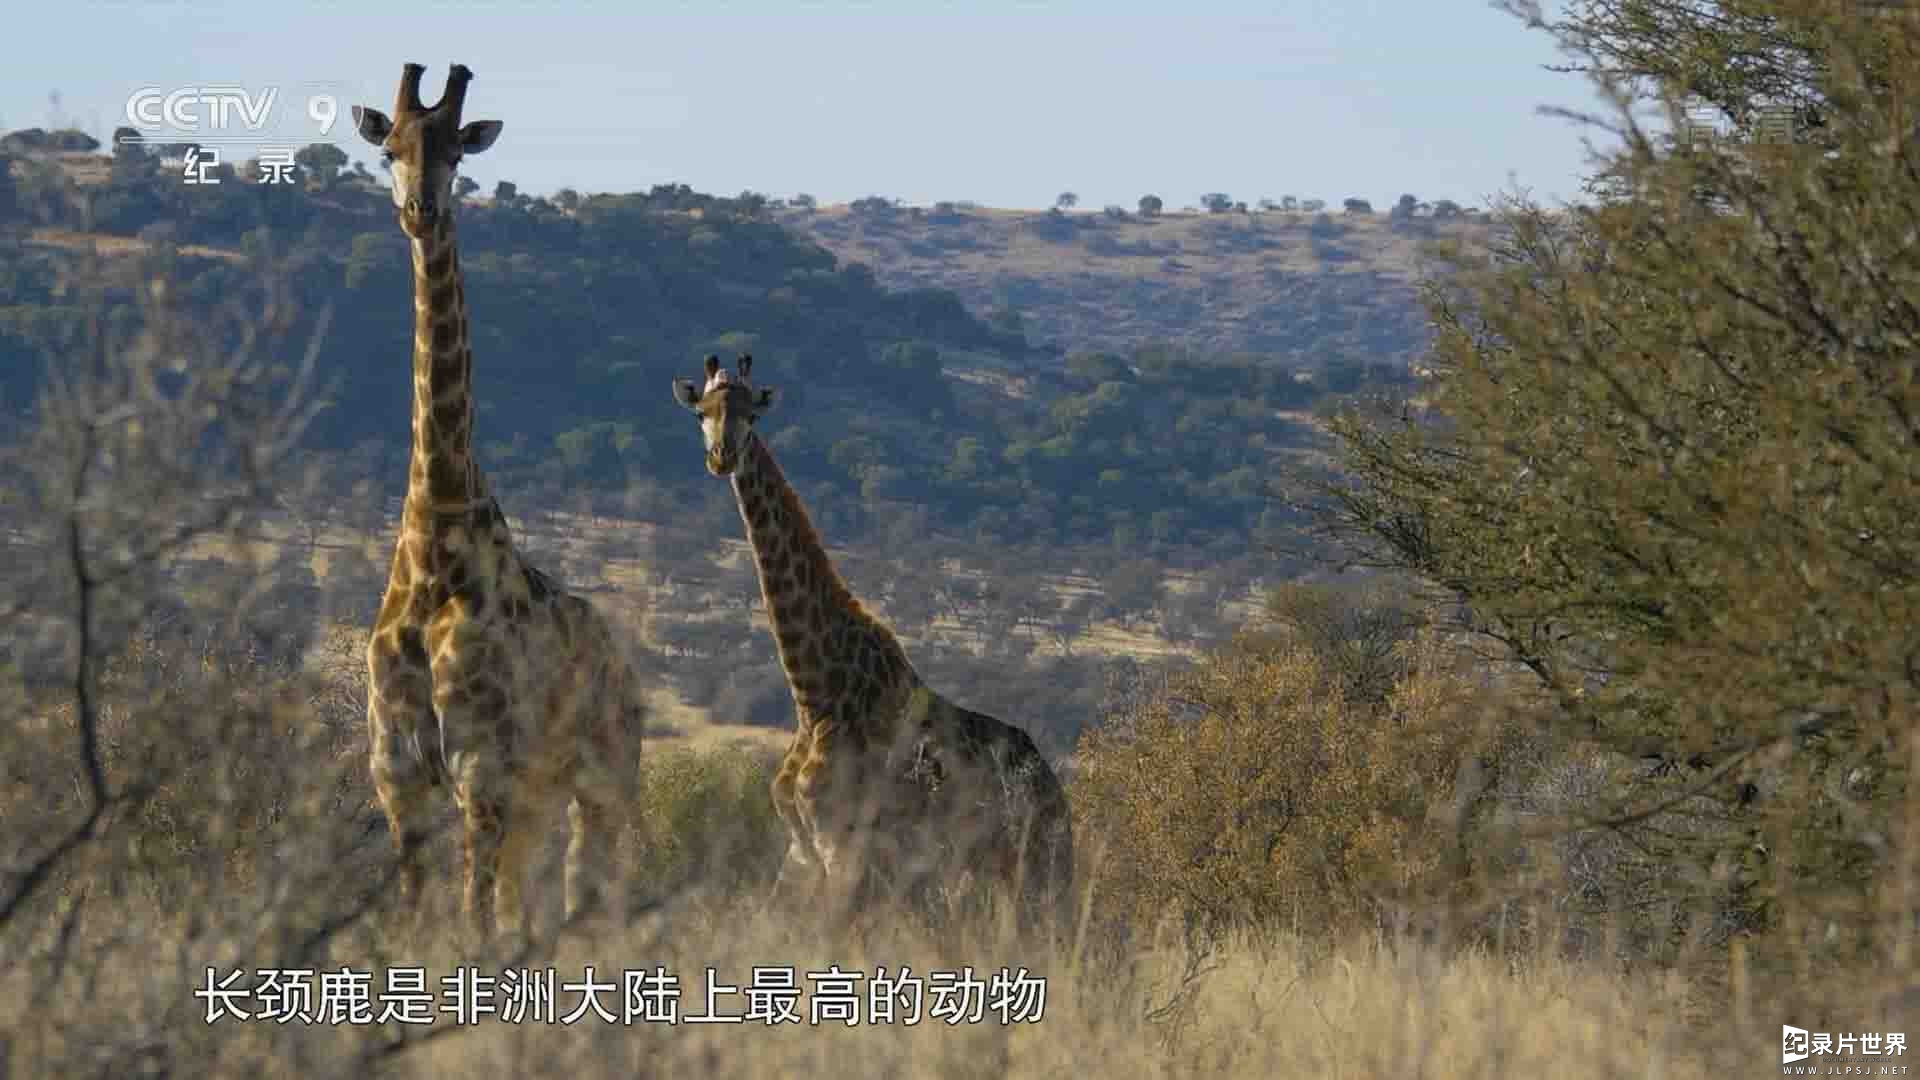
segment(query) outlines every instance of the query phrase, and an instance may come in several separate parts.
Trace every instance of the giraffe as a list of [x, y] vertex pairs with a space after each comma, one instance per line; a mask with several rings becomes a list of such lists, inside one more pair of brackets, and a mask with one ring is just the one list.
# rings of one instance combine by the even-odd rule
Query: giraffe
[[709, 354], [700, 388], [690, 379], [673, 379], [674, 398], [700, 418], [708, 472], [730, 480], [751, 547], [778, 654], [797, 710], [796, 733], [771, 786], [772, 802], [790, 837], [775, 896], [797, 882], [814, 889], [829, 885], [828, 911], [844, 920], [865, 898], [873, 880], [886, 878], [923, 897], [928, 883], [947, 884], [980, 874], [1011, 888], [1022, 931], [1066, 932], [1073, 850], [1070, 809], [1059, 780], [1029, 736], [1019, 728], [952, 702], [925, 684], [887, 623], [865, 608], [840, 576], [798, 497], [754, 426], [775, 400], [775, 388], [750, 384], [751, 355], [741, 355], [730, 374]]
[[645, 712], [634, 670], [607, 618], [517, 552], [506, 518], [472, 454], [471, 348], [455, 239], [452, 184], [461, 157], [488, 150], [503, 127], [499, 121], [460, 122], [470, 69], [454, 63], [439, 103], [427, 109], [418, 95], [423, 66], [408, 62], [402, 71], [394, 117], [359, 105], [352, 110], [358, 134], [381, 150], [391, 169], [396, 217], [411, 244], [414, 305], [412, 439], [408, 484], [389, 578], [367, 647], [370, 773], [399, 855], [402, 908], [417, 921], [422, 889], [422, 850], [433, 788], [450, 788], [464, 825], [464, 912], [472, 930], [484, 938], [501, 922], [527, 929], [521, 889], [526, 857], [540, 821], [560, 798], [567, 795], [570, 837], [564, 870], [565, 909], [570, 920], [601, 908], [618, 837], [637, 795], [640, 742]]

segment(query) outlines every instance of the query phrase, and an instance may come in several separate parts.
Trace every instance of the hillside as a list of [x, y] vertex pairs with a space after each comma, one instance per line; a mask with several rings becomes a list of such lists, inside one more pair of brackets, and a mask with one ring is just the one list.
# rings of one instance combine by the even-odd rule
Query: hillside
[[[695, 371], [703, 353], [752, 351], [785, 398], [769, 430], [791, 474], [820, 500], [824, 527], [854, 543], [877, 538], [896, 510], [917, 506], [951, 540], [1118, 546], [1195, 567], [1217, 561], [1271, 519], [1276, 481], [1315, 463], [1315, 409], [1346, 393], [1404, 385], [1425, 317], [1404, 282], [1393, 293], [1363, 283], [1384, 270], [1353, 269], [1332, 251], [1378, 246], [1404, 255], [1431, 225], [1399, 230], [1341, 223], [1134, 222], [1100, 228], [1209, 239], [1217, 248], [1244, 232], [1260, 265], [1295, 262], [1294, 240], [1337, 270], [1290, 275], [1270, 290], [1269, 309], [1296, 311], [1284, 346], [1231, 352], [1183, 346], [1216, 311], [1178, 326], [1170, 303], [1150, 303], [1168, 336], [1039, 343], [945, 288], [889, 286], [868, 263], [838, 256], [757, 197], [719, 198], [664, 184], [648, 192], [545, 200], [504, 191], [462, 209], [461, 236], [481, 389], [478, 433], [485, 466], [503, 479], [616, 497], [640, 487], [717, 494], [694, 467], [693, 434], [666, 391], [670, 378]], [[132, 150], [116, 160], [89, 153], [13, 154], [0, 212], [14, 254], [0, 270], [0, 397], [26, 403], [70, 308], [56, 298], [88, 252], [184, 274], [196, 296], [235, 294], [267, 262], [283, 263], [295, 284], [294, 305], [309, 323], [336, 308], [320, 355], [333, 386], [311, 435], [317, 449], [361, 455], [355, 467], [397, 494], [408, 403], [394, 381], [409, 335], [407, 252], [381, 184], [364, 170], [311, 169], [300, 189], [242, 182], [193, 189], [150, 156]], [[1068, 295], [1054, 319], [1103, 321]], [[863, 223], [852, 231], [869, 239], [887, 229]]]
[[[1920, 280], [1909, 225], [1920, 208], [1920, 22], [1815, 4], [1628, 2], [1508, 8], [1537, 47], [1451, 13], [1253, 12], [1178, 25], [1142, 17], [875, 20], [864, 11], [747, 21], [687, 12], [462, 19], [387, 98], [326, 49], [324, 16], [38, 21], [14, 91], [167, 76], [127, 57], [185, 53], [217, 75], [222, 48], [278, 35], [324, 83], [283, 85], [330, 138], [293, 154], [291, 180], [240, 158], [281, 89], [154, 85], [125, 104], [159, 139], [0, 129], [0, 1077], [608, 1076], [1261, 1077], [1301, 1067], [1349, 1078], [1642, 1078], [1704, 1071], [1909, 1075], [1920, 1002]], [[1099, 177], [1126, 206], [1025, 209], [652, 188], [588, 193], [552, 184], [653, 182], [662, 160], [738, 186], [1041, 196]], [[1579, 199], [1555, 209], [1337, 197], [1401, 177], [1432, 195], [1507, 164]], [[1600, 109], [1536, 108], [1592, 138], [1499, 120], [1542, 87], [1541, 66], [1600, 93]], [[694, 398], [682, 378], [751, 352], [753, 386]], [[45, 95], [55, 126], [113, 109], [86, 85]], [[1212, 185], [1336, 196], [1237, 203]], [[410, 246], [423, 202], [450, 217]]]
[[855, 206], [781, 207], [773, 217], [848, 261], [864, 263], [886, 287], [951, 289], [975, 312], [1023, 329], [1031, 340], [1072, 349], [1128, 350], [1152, 341], [1208, 353], [1256, 353], [1316, 366], [1345, 361], [1403, 365], [1415, 359], [1425, 340], [1425, 316], [1417, 301], [1417, 284], [1431, 268], [1425, 247], [1436, 240], [1483, 245], [1491, 227], [1485, 217], [1290, 212], [1286, 211], [1166, 212], [1152, 217], [1099, 211], [1029, 212], [941, 205], [935, 209], [886, 207], [865, 199]]
[[[1219, 352], [1157, 340], [1041, 343], [945, 288], [891, 285], [864, 262], [840, 257], [759, 197], [720, 198], [666, 184], [645, 192], [536, 200], [505, 189], [461, 206], [462, 264], [475, 344], [479, 454], [526, 544], [544, 564], [619, 606], [644, 603], [649, 630], [686, 705], [732, 719], [778, 725], [786, 714], [729, 490], [699, 467], [698, 429], [669, 397], [669, 380], [696, 372], [703, 354], [750, 351], [783, 398], [762, 427], [856, 588], [915, 642], [940, 643], [927, 671], [980, 705], [1038, 713], [1059, 750], [1092, 712], [1110, 668], [1185, 653], [1231, 628], [1255, 588], [1301, 571], [1273, 548], [1289, 526], [1288, 493], [1326, 468], [1319, 412], [1356, 393], [1405, 392], [1410, 355], [1420, 318], [1411, 294], [1362, 287], [1351, 269], [1284, 277], [1272, 302], [1301, 312], [1284, 350]], [[304, 443], [325, 488], [294, 512], [342, 540], [322, 569], [310, 540], [282, 552], [296, 648], [335, 625], [362, 626], [377, 595], [408, 446], [409, 259], [384, 186], [367, 171], [309, 164], [298, 188], [252, 185], [230, 171], [219, 186], [193, 188], [145, 152], [23, 151], [13, 140], [0, 216], [0, 399], [15, 424], [49, 364], [70, 363], [73, 335], [100, 310], [132, 306], [139, 283], [164, 278], [189, 307], [209, 314], [245, 296], [270, 269], [287, 283], [294, 335], [326, 325], [315, 359], [325, 393]], [[1285, 262], [1294, 239], [1325, 255], [1379, 242], [1410, 251], [1414, 229], [1265, 221], [1250, 227], [1282, 239], [1246, 258]], [[1228, 237], [1236, 227], [1172, 220], [1126, 227], [1159, 236]], [[1063, 319], [1091, 318], [1065, 298]]]

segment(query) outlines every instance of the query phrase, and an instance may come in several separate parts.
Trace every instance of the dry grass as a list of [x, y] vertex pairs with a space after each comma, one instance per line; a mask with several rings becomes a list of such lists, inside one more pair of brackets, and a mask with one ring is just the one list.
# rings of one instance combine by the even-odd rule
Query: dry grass
[[[1069, 974], [1032, 956], [986, 950], [944, 954], [927, 946], [834, 947], [819, 940], [794, 940], [772, 916], [716, 912], [675, 923], [671, 932], [640, 930], [562, 951], [551, 963], [560, 978], [579, 982], [590, 963], [598, 978], [624, 984], [626, 971], [665, 971], [679, 979], [679, 1016], [704, 1014], [708, 967], [721, 985], [750, 986], [756, 969], [790, 969], [801, 988], [835, 963], [844, 971], [974, 972], [984, 981], [1003, 964], [1047, 980], [1039, 1021], [1003, 1025], [991, 1010], [976, 1024], [929, 1017], [932, 1000], [923, 996], [920, 1022], [869, 1023], [863, 992], [860, 1024], [808, 1023], [810, 996], [798, 998], [800, 1023], [721, 1025], [627, 1019], [621, 994], [605, 996], [614, 1024], [591, 1012], [570, 1025], [511, 1024], [492, 1017], [399, 1057], [389, 1075], [676, 1076], [1054, 1077], [1089, 1073], [1131, 1077], [1251, 1077], [1306, 1070], [1353, 1078], [1552, 1075], [1571, 1079], [1679, 1074], [1715, 1065], [1770, 1063], [1771, 1042], [1757, 1039], [1732, 1056], [1728, 1039], [1705, 1042], [1676, 1022], [1686, 1003], [1672, 988], [1604, 977], [1551, 961], [1514, 967], [1488, 959], [1358, 943], [1328, 952], [1291, 940], [1240, 943], [1184, 987], [1185, 963], [1174, 953], [1149, 954], [1118, 988], [1102, 976]], [[224, 1020], [204, 1034], [210, 1056], [190, 1064], [203, 1075], [347, 1075], [377, 1036], [370, 1029]], [[463, 966], [452, 954], [409, 958], [435, 981]], [[716, 1011], [742, 1013], [744, 999], [722, 997]], [[441, 1015], [429, 1031], [451, 1029], [455, 1018]], [[578, 999], [569, 993], [558, 1007], [570, 1013]], [[103, 988], [102, 998], [119, 997], [124, 988]]]
[[[624, 988], [629, 970], [678, 979], [677, 1023], [630, 1017], [625, 994], [602, 995], [614, 1023], [590, 1012], [567, 1025], [485, 1018], [463, 1027], [449, 1014], [406, 1034], [437, 1039], [398, 1053], [382, 1049], [397, 1032], [363, 1025], [222, 1019], [208, 1027], [192, 994], [210, 964], [223, 976], [236, 967], [274, 967], [265, 954], [186, 941], [167, 919], [120, 927], [166, 963], [108, 970], [101, 985], [37, 1004], [18, 974], [0, 1014], [18, 1064], [36, 1077], [109, 1071], [108, 1048], [122, 1041], [78, 1020], [112, 1011], [138, 1027], [171, 999], [171, 1019], [146, 1031], [169, 1046], [171, 1070], [214, 1076], [348, 1076], [379, 1060], [393, 1077], [469, 1073], [521, 1076], [1044, 1076], [1264, 1076], [1304, 1068], [1357, 1078], [1417, 1076], [1664, 1076], [1716, 1065], [1770, 1065], [1770, 1032], [1751, 1027], [1705, 1034], [1685, 1025], [1691, 1003], [1680, 985], [1608, 975], [1549, 959], [1511, 963], [1483, 955], [1357, 940], [1331, 949], [1289, 936], [1242, 938], [1195, 966], [1174, 946], [1143, 947], [1118, 970], [1074, 970], [1070, 959], [999, 944], [944, 944], [889, 927], [858, 943], [794, 931], [786, 917], [734, 901], [660, 917], [588, 942], [572, 942], [530, 966], [579, 983], [590, 964], [597, 979]], [[905, 968], [931, 981], [971, 969], [982, 983], [1003, 967], [1045, 980], [1038, 1020], [1003, 1024], [985, 1000], [979, 1022], [949, 1022], [926, 991], [915, 1023], [903, 1002], [892, 1023], [874, 1019], [862, 979], [856, 1024], [810, 1022], [812, 973], [831, 965], [867, 976]], [[684, 1018], [707, 1013], [708, 968], [718, 985], [751, 987], [758, 969], [792, 970], [799, 1022], [699, 1025]], [[318, 969], [370, 972], [376, 1010], [389, 967], [420, 967], [438, 995], [441, 978], [464, 969], [492, 975], [506, 968], [438, 942], [387, 954], [337, 948]], [[717, 1013], [743, 1014], [745, 994], [716, 998]], [[557, 1008], [565, 1016], [581, 1004], [579, 992], [562, 993]]]
[[[110, 257], [125, 257], [146, 254], [152, 246], [140, 238], [98, 233], [83, 233], [70, 230], [41, 228], [30, 231], [26, 240], [31, 244]], [[182, 255], [218, 259], [229, 262], [240, 262], [244, 257], [239, 251], [189, 244], [177, 248]]]
[[[480, 948], [457, 934], [453, 844], [436, 845], [429, 931], [411, 938], [389, 906], [385, 827], [369, 806], [353, 662], [360, 635], [340, 626], [316, 648], [309, 682], [164, 641], [146, 643], [109, 664], [102, 703], [108, 767], [116, 788], [152, 782], [139, 807], [114, 817], [31, 905], [0, 926], [0, 1055], [25, 1075], [422, 1076], [467, 1072], [530, 1076], [775, 1076], [1026, 1077], [1088, 1072], [1134, 1077], [1242, 1077], [1306, 1068], [1352, 1077], [1535, 1075], [1578, 1077], [1663, 1076], [1722, 1064], [1769, 1066], [1779, 1018], [1701, 981], [1573, 961], [1547, 943], [1498, 948], [1399, 938], [1297, 902], [1223, 932], [1194, 934], [1178, 872], [1148, 881], [1116, 851], [1154, 854], [1168, 805], [1210, 813], [1205, 762], [1188, 778], [1139, 760], [1138, 777], [1085, 768], [1074, 783], [1082, 896], [1079, 936], [1059, 950], [1020, 942], [1000, 928], [925, 930], [877, 911], [854, 937], [826, 932], [805, 908], [769, 910], [761, 903], [783, 839], [764, 792], [780, 733], [740, 742], [713, 724], [649, 742], [638, 826], [627, 849], [629, 918], [555, 937], [560, 824], [555, 821], [533, 872], [536, 938], [516, 948]], [[614, 1022], [590, 1012], [568, 1025], [436, 1014], [426, 1027], [224, 1018], [210, 1026], [194, 990], [239, 968], [365, 973], [376, 1012], [392, 968], [420, 968], [439, 1007], [450, 1002], [442, 977], [552, 968], [559, 983], [579, 983], [588, 967], [616, 988], [601, 997]], [[1308, 854], [1323, 841], [1429, 850], [1418, 815], [1390, 825], [1407, 789], [1436, 781], [1398, 768], [1378, 725], [1358, 732], [1368, 760], [1348, 755], [1310, 785], [1322, 807], [1288, 866], [1239, 859], [1230, 870], [1337, 889]], [[947, 979], [969, 967], [984, 984], [1001, 968], [1045, 978], [1044, 1009], [1037, 1022], [1000, 1024], [983, 987], [979, 1022], [948, 1023], [923, 981], [919, 1022], [874, 1022], [862, 981], [858, 1023], [809, 1023], [811, 973], [837, 966], [871, 979], [879, 968]], [[73, 710], [60, 707], [6, 736], [12, 786], [0, 804], [0, 822], [15, 851], [33, 850], [74, 814]], [[1194, 676], [1216, 695], [1253, 701], [1279, 683], [1360, 725], [1363, 716], [1293, 644], [1277, 643]], [[1428, 641], [1412, 654], [1372, 654], [1402, 675], [1382, 699], [1386, 713], [1418, 714], [1415, 763], [1432, 775], [1448, 721], [1471, 701], [1448, 687]], [[756, 968], [795, 972], [798, 1023], [702, 1026], [708, 967], [722, 985], [751, 986]], [[677, 979], [676, 1023], [628, 1016], [627, 971]], [[1231, 771], [1286, 719], [1246, 715], [1247, 738], [1222, 743], [1217, 768]], [[1353, 785], [1375, 792], [1373, 810], [1346, 800]], [[720, 996], [716, 1011], [739, 1014], [746, 995]], [[582, 996], [562, 989], [556, 1011], [574, 1013]], [[1902, 1027], [1849, 1012], [1856, 1026]], [[1081, 756], [1117, 753], [1095, 738]], [[322, 1009], [317, 973], [307, 1008]], [[1110, 813], [1116, 796], [1139, 813]]]
[[[7, 926], [7, 962], [0, 980], [0, 1048], [27, 1075], [355, 1076], [377, 1069], [398, 1077], [487, 1072], [519, 1076], [875, 1076], [1054, 1076], [1085, 1071], [1144, 1077], [1243, 1077], [1305, 1067], [1353, 1077], [1529, 1075], [1626, 1078], [1765, 1059], [1768, 1031], [1752, 1026], [1705, 1032], [1686, 1020], [1703, 1009], [1682, 983], [1624, 976], [1541, 956], [1502, 957], [1358, 937], [1334, 943], [1295, 933], [1237, 933], [1196, 951], [1170, 926], [1139, 921], [1123, 950], [1100, 949], [1097, 931], [1061, 952], [1026, 946], [1003, 933], [928, 932], [881, 918], [855, 938], [825, 933], [802, 911], [760, 907], [775, 829], [763, 800], [765, 765], [748, 754], [654, 747], [634, 860], [637, 895], [666, 901], [625, 925], [536, 943], [510, 958], [434, 930], [410, 941], [381, 903], [383, 841], [352, 798], [302, 798], [286, 789], [359, 790], [357, 758], [341, 752], [331, 768], [299, 767], [301, 754], [332, 758], [320, 743], [287, 743], [269, 776], [247, 759], [272, 751], [256, 739], [218, 742], [191, 731], [161, 734], [155, 742], [188, 740], [203, 750], [188, 784], [165, 793], [156, 813], [117, 828], [31, 917]], [[242, 968], [366, 973], [377, 1012], [392, 968], [421, 968], [438, 1007], [453, 1002], [442, 977], [552, 968], [560, 982], [580, 982], [587, 968], [619, 989], [602, 997], [614, 1023], [588, 1012], [572, 1024], [510, 1023], [496, 1015], [466, 1026], [442, 1012], [426, 1027], [223, 1018], [210, 1026], [193, 990]], [[918, 1022], [875, 1022], [862, 981], [857, 1024], [809, 1023], [811, 977], [832, 965], [870, 977], [904, 968], [930, 982], [971, 971], [984, 984], [1001, 968], [1045, 979], [1037, 1021], [1001, 1024], [990, 989], [977, 989], [981, 1021], [951, 1023], [923, 982]], [[800, 1023], [703, 1026], [683, 1018], [706, 1012], [707, 968], [719, 984], [748, 987], [759, 969], [793, 970]], [[674, 976], [676, 1024], [628, 1016], [628, 971]], [[231, 829], [235, 788], [279, 793], [271, 824], [256, 831]], [[127, 851], [176, 844], [199, 832], [221, 839], [184, 847], [180, 863], [127, 861]], [[1086, 926], [1097, 924], [1107, 883], [1095, 854], [1084, 868]], [[10, 798], [7, 825], [50, 816]], [[451, 897], [441, 893], [432, 926], [453, 926]], [[574, 1013], [582, 995], [562, 989], [553, 1015]], [[745, 994], [718, 997], [716, 1012], [741, 1014]], [[307, 1010], [325, 1010], [317, 974]], [[259, 1012], [264, 997], [238, 999], [241, 1010]], [[356, 915], [372, 883], [375, 908]]]
[[[555, 938], [560, 822], [553, 821], [532, 875], [536, 937], [522, 949], [483, 949], [457, 936], [454, 846], [444, 834], [433, 850], [433, 906], [425, 935], [410, 938], [392, 909], [385, 825], [370, 806], [355, 662], [360, 633], [342, 625], [321, 639], [303, 677], [201, 640], [142, 639], [107, 665], [99, 707], [110, 789], [134, 793], [12, 918], [0, 921], [0, 1060], [31, 1076], [421, 1076], [468, 1072], [529, 1076], [789, 1076], [839, 1071], [858, 1076], [1262, 1076], [1300, 1067], [1354, 1077], [1529, 1075], [1612, 1077], [1664, 1075], [1720, 1064], [1768, 1064], [1777, 1017], [1734, 1014], [1710, 984], [1573, 962], [1547, 947], [1494, 950], [1331, 930], [1321, 917], [1265, 918], [1220, 934], [1194, 936], [1178, 902], [1142, 906], [1143, 886], [1111, 853], [1154, 842], [1153, 799], [1161, 772], [1143, 771], [1130, 797], [1148, 812], [1134, 821], [1100, 813], [1089, 791], [1114, 792], [1111, 771], [1074, 787], [1083, 890], [1079, 936], [1058, 951], [1022, 943], [999, 929], [930, 931], [873, 911], [863, 935], [829, 934], [806, 907], [768, 911], [761, 904], [783, 840], [765, 794], [778, 732], [737, 740], [713, 724], [648, 743], [638, 824], [627, 850], [629, 918]], [[495, 1017], [464, 1027], [442, 1012], [427, 1027], [226, 1018], [209, 1026], [194, 989], [241, 968], [365, 973], [376, 1010], [390, 969], [420, 967], [437, 996], [445, 976], [533, 968], [577, 984], [588, 965], [621, 990], [603, 997], [616, 1022], [510, 1023]], [[923, 983], [919, 1023], [871, 1023], [864, 995], [858, 1025], [626, 1023], [625, 971], [667, 972], [678, 980], [680, 1017], [705, 1012], [706, 968], [728, 986], [751, 985], [755, 968], [792, 969], [803, 992], [832, 963], [847, 971], [972, 972], [985, 983], [1001, 967], [1046, 978], [1045, 1007], [1037, 1023], [1002, 1025], [982, 1000], [982, 1022], [947, 1024]], [[15, 867], [69, 827], [82, 806], [73, 709], [59, 705], [4, 733], [9, 785], [0, 801], [0, 832]], [[1413, 701], [1403, 688], [1395, 704], [1443, 720], [1457, 700]], [[1383, 835], [1328, 813], [1318, 830]], [[1421, 668], [1405, 687], [1429, 687], [1442, 673]], [[745, 995], [719, 998], [719, 1012], [740, 1012]], [[1281, 653], [1282, 670], [1305, 676], [1295, 653]], [[557, 1009], [572, 1013], [581, 995], [562, 991]], [[1381, 775], [1388, 797], [1409, 779]], [[1204, 768], [1184, 791], [1205, 789]]]

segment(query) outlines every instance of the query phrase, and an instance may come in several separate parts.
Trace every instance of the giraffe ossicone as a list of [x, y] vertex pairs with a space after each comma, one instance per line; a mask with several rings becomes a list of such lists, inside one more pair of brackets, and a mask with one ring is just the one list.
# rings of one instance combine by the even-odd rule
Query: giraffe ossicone
[[565, 867], [565, 908], [570, 917], [599, 908], [611, 879], [619, 834], [638, 796], [640, 741], [646, 710], [623, 640], [606, 617], [525, 559], [473, 454], [472, 353], [454, 226], [453, 178], [462, 159], [492, 146], [503, 126], [497, 121], [461, 122], [470, 69], [454, 63], [440, 101], [428, 108], [419, 98], [422, 64], [404, 66], [393, 116], [356, 105], [355, 129], [390, 161], [396, 219], [411, 242], [414, 308], [412, 442], [407, 491], [385, 593], [368, 642], [370, 771], [400, 857], [403, 906], [416, 913], [421, 899], [422, 856], [433, 788], [449, 786], [463, 816], [465, 864], [464, 908], [475, 931], [490, 933], [498, 916], [526, 926], [521, 894], [526, 858], [546, 809], [565, 797], [571, 832]]
[[709, 354], [706, 365], [707, 380], [702, 392], [709, 393], [718, 386], [733, 385], [741, 385], [751, 388], [751, 382], [749, 377], [752, 361], [750, 354], [743, 354], [738, 358], [736, 371], [731, 373], [721, 366], [718, 356]]
[[923, 682], [891, 628], [861, 603], [842, 580], [801, 502], [754, 426], [774, 401], [774, 388], [750, 384], [751, 356], [743, 355], [731, 375], [710, 354], [701, 381], [673, 379], [674, 397], [700, 419], [708, 471], [730, 479], [752, 552], [779, 658], [796, 707], [796, 733], [772, 784], [771, 799], [790, 836], [778, 889], [802, 882], [833, 885], [832, 901], [843, 911], [862, 902], [879, 881], [922, 895], [927, 884], [952, 884], [970, 870], [1011, 888], [1023, 929], [1068, 932], [1073, 854], [1070, 807], [1056, 774], [1025, 730], [947, 700]]

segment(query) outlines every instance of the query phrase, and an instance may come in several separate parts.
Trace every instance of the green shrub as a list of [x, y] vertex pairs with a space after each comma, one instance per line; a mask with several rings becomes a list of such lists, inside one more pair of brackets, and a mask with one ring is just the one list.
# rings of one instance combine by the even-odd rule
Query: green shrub
[[[1131, 920], [1170, 912], [1206, 929], [1372, 927], [1413, 905], [1461, 895], [1506, 847], [1473, 845], [1468, 838], [1489, 817], [1495, 778], [1521, 760], [1511, 712], [1490, 707], [1489, 691], [1429, 632], [1393, 641], [1366, 677], [1316, 648], [1310, 635], [1243, 633], [1226, 646], [1134, 695], [1081, 741], [1073, 794], [1100, 906]], [[1355, 694], [1389, 666], [1395, 674], [1372, 702]]]
[[695, 885], [725, 893], [770, 882], [784, 848], [785, 832], [771, 804], [770, 789], [774, 764], [763, 750], [744, 746], [700, 748], [686, 746], [648, 747], [643, 753], [641, 807], [637, 815], [640, 855], [637, 866], [641, 881], [648, 889], [670, 890]]

